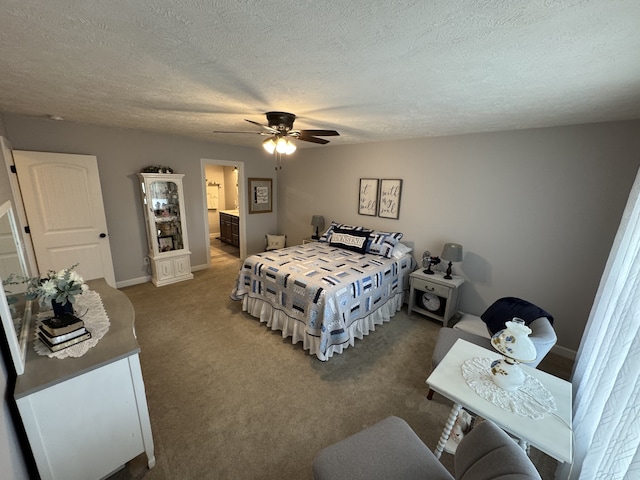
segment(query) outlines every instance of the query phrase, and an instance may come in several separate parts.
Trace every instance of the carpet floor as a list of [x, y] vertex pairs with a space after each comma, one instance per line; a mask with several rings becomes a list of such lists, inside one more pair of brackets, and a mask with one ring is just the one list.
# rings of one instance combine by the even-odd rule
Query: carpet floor
[[[217, 255], [210, 269], [196, 272], [193, 280], [159, 288], [147, 283], [122, 289], [135, 306], [137, 337], [141, 347], [141, 361], [155, 445], [156, 466], [148, 471], [144, 454], [137, 457], [112, 476], [111, 480], [202, 479], [312, 479], [311, 462], [319, 450], [390, 415], [403, 417], [430, 448], [434, 449], [452, 403], [438, 394], [429, 402], [425, 397], [428, 389], [426, 384], [435, 337], [441, 325], [417, 314], [408, 317], [405, 306], [391, 321], [327, 362], [321, 361], [242, 311], [241, 302], [232, 301], [229, 296], [241, 263], [235, 252]], [[531, 457], [544, 479], [552, 479], [556, 461], [532, 448]], [[570, 374], [571, 362], [553, 355], [540, 368], [565, 378]], [[453, 467], [452, 455], [444, 454], [441, 461], [450, 471]]]

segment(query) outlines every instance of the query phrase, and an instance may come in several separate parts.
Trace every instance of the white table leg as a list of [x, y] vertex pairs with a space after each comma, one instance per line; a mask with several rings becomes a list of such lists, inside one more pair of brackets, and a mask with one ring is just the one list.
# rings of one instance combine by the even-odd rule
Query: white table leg
[[524, 450], [527, 455], [529, 455], [529, 446], [527, 441], [520, 439], [518, 439], [518, 443], [520, 447]]
[[458, 403], [455, 403], [452, 408], [442, 433], [437, 445], [436, 449], [434, 451], [434, 455], [439, 459], [444, 449], [444, 447], [451, 433], [453, 427], [460, 411], [462, 407], [462, 405]]

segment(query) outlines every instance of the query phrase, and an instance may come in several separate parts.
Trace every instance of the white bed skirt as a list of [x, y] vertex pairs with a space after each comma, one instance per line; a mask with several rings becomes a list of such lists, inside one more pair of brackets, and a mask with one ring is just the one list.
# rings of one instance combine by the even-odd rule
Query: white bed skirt
[[303, 348], [322, 361], [326, 361], [336, 353], [340, 354], [346, 348], [355, 344], [355, 338], [361, 339], [370, 332], [375, 330], [375, 326], [388, 322], [402, 307], [404, 299], [404, 291], [395, 295], [379, 308], [367, 316], [354, 322], [349, 328], [349, 340], [344, 343], [330, 346], [325, 353], [320, 350], [320, 338], [308, 335], [305, 330], [304, 323], [288, 316], [284, 311], [273, 308], [270, 304], [262, 300], [244, 295], [242, 309], [257, 318], [273, 330], [281, 331], [283, 338], [292, 337], [292, 344], [303, 342]]

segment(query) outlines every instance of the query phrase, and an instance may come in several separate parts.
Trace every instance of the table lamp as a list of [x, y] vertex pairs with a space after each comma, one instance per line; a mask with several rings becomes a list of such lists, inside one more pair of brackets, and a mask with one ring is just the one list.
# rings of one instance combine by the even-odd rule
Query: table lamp
[[506, 328], [496, 333], [491, 339], [491, 343], [494, 348], [503, 355], [503, 358], [492, 362], [490, 371], [493, 382], [500, 387], [506, 390], [513, 391], [518, 389], [526, 380], [526, 376], [518, 364], [533, 362], [537, 356], [537, 352], [535, 346], [529, 337], [531, 330], [522, 319], [514, 317], [512, 321], [506, 322]]
[[319, 231], [320, 229], [324, 229], [324, 217], [319, 215], [312, 215], [311, 225], [315, 227], [315, 233], [316, 234], [311, 237], [316, 240], [320, 238]]
[[451, 271], [452, 262], [461, 262], [463, 257], [463, 249], [462, 245], [454, 243], [445, 243], [442, 254], [441, 255], [441, 259], [448, 261], [448, 266], [446, 272], [445, 279], [452, 279]]

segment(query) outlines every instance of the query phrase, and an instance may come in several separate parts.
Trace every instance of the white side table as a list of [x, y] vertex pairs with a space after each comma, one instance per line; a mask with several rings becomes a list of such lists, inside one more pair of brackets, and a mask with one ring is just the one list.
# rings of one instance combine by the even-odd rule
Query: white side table
[[557, 411], [552, 414], [546, 413], [543, 418], [535, 419], [505, 410], [477, 394], [467, 383], [461, 372], [462, 366], [466, 360], [474, 358], [485, 358], [496, 359], [501, 357], [498, 353], [478, 346], [459, 338], [454, 345], [426, 381], [430, 388], [454, 402], [454, 404], [434, 453], [438, 459], [444, 448], [460, 409], [464, 407], [478, 415], [495, 423], [501, 428], [519, 439], [522, 446], [527, 443], [561, 462], [572, 462], [572, 388], [569, 382], [525, 365], [520, 365], [525, 373], [535, 378], [548, 390], [555, 400]]
[[457, 311], [460, 286], [466, 281], [460, 276], [452, 275], [452, 279], [444, 279], [444, 272], [434, 272], [434, 274], [427, 274], [423, 273], [423, 268], [410, 273], [410, 294], [408, 304], [408, 314], [411, 315], [412, 311], [416, 311], [424, 315], [442, 322], [446, 328], [450, 319]]

